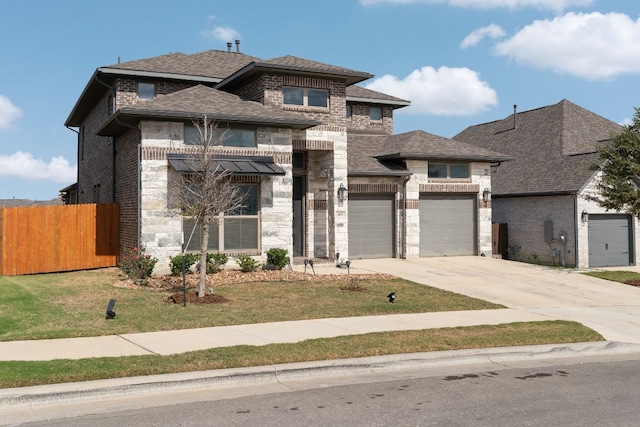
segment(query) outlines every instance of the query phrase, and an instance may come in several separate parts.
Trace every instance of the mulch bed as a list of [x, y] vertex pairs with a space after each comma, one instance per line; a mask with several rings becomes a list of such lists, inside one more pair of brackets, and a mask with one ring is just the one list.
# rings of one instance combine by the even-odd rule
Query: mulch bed
[[[310, 273], [288, 270], [260, 270], [253, 272], [243, 272], [239, 270], [230, 269], [206, 276], [206, 288], [212, 288], [244, 283], [265, 282], [295, 282], [306, 281], [315, 283], [322, 282], [343, 282], [349, 279], [349, 285], [341, 286], [341, 290], [362, 292], [367, 290], [357, 284], [361, 280], [379, 279], [388, 280], [396, 277], [388, 274], [354, 274], [350, 275], [338, 274], [328, 274], [314, 275]], [[146, 284], [137, 283], [123, 275], [112, 285], [116, 287], [153, 291], [174, 292], [164, 300], [169, 303], [184, 304], [182, 276], [160, 275], [152, 275]], [[199, 298], [193, 290], [199, 288], [199, 275], [195, 273], [186, 274], [185, 281], [187, 289], [187, 303], [201, 303], [208, 304], [229, 302], [226, 298], [214, 293]]]
[[640, 280], [636, 279], [627, 279], [629, 280], [625, 280], [624, 283], [625, 284], [637, 287], [640, 287]]

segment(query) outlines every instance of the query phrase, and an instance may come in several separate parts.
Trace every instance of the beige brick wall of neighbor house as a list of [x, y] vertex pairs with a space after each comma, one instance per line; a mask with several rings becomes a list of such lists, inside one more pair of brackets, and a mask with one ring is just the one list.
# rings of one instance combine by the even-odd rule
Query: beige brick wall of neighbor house
[[[157, 122], [141, 122], [143, 157], [141, 164], [141, 243], [147, 248], [147, 252], [160, 259], [155, 271], [160, 273], [169, 271], [169, 257], [181, 252], [182, 221], [181, 216], [170, 207], [170, 179], [175, 173], [170, 167], [166, 158], [168, 152], [184, 151], [183, 136], [183, 127], [182, 123]], [[257, 149], [234, 149], [220, 148], [221, 153], [228, 153], [252, 155], [274, 155], [279, 159], [287, 159], [287, 163], [280, 163], [287, 174], [284, 176], [265, 177], [261, 182], [261, 237], [261, 258], [265, 258], [264, 252], [273, 247], [283, 248], [292, 253], [292, 194], [291, 129], [259, 128], [257, 132], [258, 145]]]
[[[594, 201], [586, 200], [587, 195], [593, 195], [597, 192], [595, 187], [601, 174], [597, 174], [580, 193], [577, 202], [577, 213], [578, 235], [579, 248], [578, 257], [578, 267], [583, 268], [589, 267], [589, 245], [588, 222], [582, 222], [581, 217], [582, 212], [585, 211], [590, 214], [610, 214], [618, 212], [608, 212]], [[637, 218], [633, 218], [634, 262], [637, 265], [640, 259], [640, 222]]]
[[[493, 221], [499, 223], [507, 223], [510, 259], [521, 261], [551, 265], [562, 265], [562, 252], [565, 248], [559, 237], [564, 232], [567, 237], [565, 257], [565, 265], [569, 267], [576, 266], [575, 250], [576, 244], [575, 239], [574, 226], [576, 219], [574, 213], [575, 197], [570, 195], [561, 196], [524, 197], [514, 198], [496, 198], [492, 200], [494, 213]], [[553, 241], [549, 243], [545, 241], [545, 221], [552, 221]]]

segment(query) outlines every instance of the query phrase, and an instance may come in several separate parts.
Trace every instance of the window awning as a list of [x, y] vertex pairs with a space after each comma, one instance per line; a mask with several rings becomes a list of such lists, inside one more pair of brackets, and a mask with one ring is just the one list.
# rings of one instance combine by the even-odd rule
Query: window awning
[[[272, 157], [266, 156], [215, 156], [211, 166], [213, 168], [219, 168], [226, 172], [236, 175], [285, 175], [284, 169], [275, 163]], [[186, 174], [199, 171], [193, 169], [198, 167], [198, 161], [192, 156], [181, 154], [169, 154], [168, 159], [169, 165], [174, 168], [177, 172]]]

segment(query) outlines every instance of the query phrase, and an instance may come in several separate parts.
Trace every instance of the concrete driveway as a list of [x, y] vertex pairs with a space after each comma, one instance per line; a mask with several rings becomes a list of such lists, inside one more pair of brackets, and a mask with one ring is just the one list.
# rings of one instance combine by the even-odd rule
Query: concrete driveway
[[640, 343], [640, 288], [590, 277], [575, 271], [558, 269], [484, 257], [444, 257], [438, 258], [357, 260], [352, 262], [352, 271], [385, 272], [409, 280], [492, 302], [523, 311], [545, 315], [550, 318], [577, 321], [599, 332], [607, 340], [625, 342]]

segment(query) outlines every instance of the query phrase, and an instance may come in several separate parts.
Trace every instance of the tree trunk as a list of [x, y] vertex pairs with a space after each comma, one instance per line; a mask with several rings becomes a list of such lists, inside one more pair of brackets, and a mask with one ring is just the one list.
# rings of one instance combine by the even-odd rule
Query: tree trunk
[[201, 241], [199, 279], [199, 284], [198, 297], [204, 297], [205, 295], [206, 276], [207, 260], [207, 256], [209, 233], [211, 218], [210, 216], [204, 216], [202, 223], [202, 236]]

